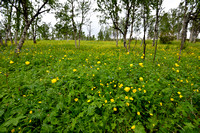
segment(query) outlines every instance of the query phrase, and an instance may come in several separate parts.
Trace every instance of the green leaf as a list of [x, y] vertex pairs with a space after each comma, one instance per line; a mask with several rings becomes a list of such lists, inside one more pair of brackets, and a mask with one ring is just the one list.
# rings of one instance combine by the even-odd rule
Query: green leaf
[[17, 125], [19, 122], [19, 120], [25, 118], [27, 116], [20, 116], [16, 118], [12, 118], [3, 125], [7, 127], [10, 126], [12, 123], [14, 126], [18, 126]]

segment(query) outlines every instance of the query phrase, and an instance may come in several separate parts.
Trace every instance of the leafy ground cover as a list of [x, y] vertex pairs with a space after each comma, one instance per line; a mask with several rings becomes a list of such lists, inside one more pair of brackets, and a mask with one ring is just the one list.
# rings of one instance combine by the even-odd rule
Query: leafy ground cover
[[183, 51], [180, 63], [178, 60], [179, 47], [178, 46], [179, 42], [174, 42], [169, 45], [159, 44], [155, 63], [153, 63], [154, 48], [148, 43], [146, 58], [144, 62], [142, 48], [139, 44], [135, 46], [133, 51], [125, 52], [124, 47], [116, 47], [114, 42], [83, 41], [80, 49], [75, 49], [72, 41], [39, 41], [35, 46], [31, 41], [27, 41], [24, 46], [19, 58], [14, 58], [13, 47], [0, 48], [0, 128], [0, 132], [134, 132], [138, 133], [149, 132], [193, 132], [199, 133], [200, 129], [200, 56], [200, 44], [191, 44]]

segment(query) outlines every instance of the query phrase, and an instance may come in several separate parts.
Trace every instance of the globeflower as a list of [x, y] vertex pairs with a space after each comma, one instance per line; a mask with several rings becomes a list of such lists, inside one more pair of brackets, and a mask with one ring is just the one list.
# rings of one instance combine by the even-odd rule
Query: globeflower
[[116, 111], [117, 111], [117, 108], [114, 107], [113, 110]]
[[172, 101], [174, 101], [174, 99], [172, 98], [169, 99]]
[[[125, 90], [127, 92], [129, 92], [130, 88], [131, 87], [125, 87], [124, 91]], [[121, 88], [121, 87], [120, 86], [120, 88]]]
[[127, 103], [125, 104], [128, 106], [131, 104]]
[[175, 65], [176, 67], [180, 67], [179, 66], [176, 62]]
[[138, 79], [141, 81], [143, 81], [143, 78], [141, 77]]
[[121, 84], [120, 83], [119, 88], [122, 88], [123, 86], [123, 84]]
[[133, 93], [136, 93], [137, 90], [135, 89], [133, 89]]
[[132, 97], [128, 98], [132, 101], [133, 101], [133, 98]]
[[57, 79], [52, 79], [51, 81], [52, 83], [56, 83], [57, 81]]
[[111, 102], [114, 102], [114, 99], [110, 99]]
[[25, 64], [28, 65], [31, 63], [28, 61], [26, 61]]
[[140, 112], [137, 112], [137, 115], [140, 115]]
[[15, 63], [11, 60], [10, 63], [11, 64]]
[[130, 128], [134, 130], [135, 129], [135, 125], [134, 125]]
[[78, 100], [78, 98], [75, 98], [74, 101], [77, 102]]
[[144, 63], [139, 63], [139, 66], [144, 67], [143, 64]]

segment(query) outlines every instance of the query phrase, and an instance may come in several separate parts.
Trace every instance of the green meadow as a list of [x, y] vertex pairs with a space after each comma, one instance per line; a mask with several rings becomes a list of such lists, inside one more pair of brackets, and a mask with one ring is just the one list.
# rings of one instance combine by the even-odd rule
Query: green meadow
[[36, 45], [31, 41], [26, 41], [18, 58], [14, 57], [14, 48], [10, 45], [5, 48], [0, 48], [0, 132], [18, 132], [23, 133], [50, 132], [54, 133], [77, 132], [92, 132], [96, 133], [101, 132], [133, 132], [137, 133], [154, 132], [164, 133], [171, 132], [186, 133], [184, 132], [199, 133], [200, 131], [200, 44], [187, 43], [187, 47], [182, 52], [181, 60], [178, 62], [180, 42], [175, 41], [170, 44], [158, 44], [158, 48], [155, 62], [153, 62], [154, 50], [150, 41], [148, 41], [145, 60], [143, 60], [143, 47], [140, 46], [140, 42], [131, 44], [131, 48], [130, 52], [126, 52], [120, 41], [117, 48], [114, 41], [81, 41], [81, 45], [80, 49], [76, 49], [74, 45], [74, 41], [54, 41], [38, 41]]

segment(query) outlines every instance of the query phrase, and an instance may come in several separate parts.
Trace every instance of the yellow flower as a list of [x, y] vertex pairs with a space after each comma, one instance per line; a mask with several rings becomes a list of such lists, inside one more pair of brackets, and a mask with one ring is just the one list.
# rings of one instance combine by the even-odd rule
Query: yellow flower
[[181, 95], [178, 97], [182, 98], [184, 96]]
[[23, 95], [23, 97], [26, 97], [26, 95]]
[[135, 129], [135, 125], [134, 124], [131, 128], [133, 131]]
[[57, 81], [57, 79], [52, 79], [51, 81], [52, 83], [56, 83]]
[[128, 96], [125, 96], [125, 99], [128, 99]]
[[173, 71], [175, 71], [175, 68], [172, 68]]
[[140, 115], [140, 112], [137, 112], [137, 115]]
[[160, 67], [160, 64], [157, 65]]
[[92, 100], [87, 100], [88, 103], [92, 102], [90, 101]]
[[121, 84], [120, 83], [119, 88], [122, 88], [123, 86], [123, 84]]
[[32, 114], [32, 111], [28, 112], [31, 114]]
[[143, 81], [143, 78], [141, 77], [138, 79], [141, 81]]
[[130, 67], [133, 67], [133, 64], [130, 64]]
[[33, 122], [31, 121], [33, 120], [29, 120], [29, 123]]
[[180, 95], [182, 93], [180, 92], [176, 92]]
[[138, 88], [139, 91], [141, 91], [141, 88]]
[[28, 61], [26, 61], [25, 64], [28, 65], [31, 63]]
[[141, 56], [141, 59], [145, 58], [143, 57], [145, 56]]
[[143, 64], [144, 63], [139, 63], [139, 66], [144, 67]]
[[172, 101], [174, 101], [174, 99], [172, 98], [169, 99]]
[[73, 72], [76, 72], [77, 70], [78, 69], [73, 69]]
[[114, 102], [114, 99], [110, 99], [111, 102]]
[[161, 101], [160, 104], [161, 107], [163, 105]]
[[137, 90], [135, 89], [134, 88], [132, 92], [135, 93], [136, 93]]
[[121, 70], [121, 67], [119, 67], [119, 70]]
[[126, 103], [127, 106], [129, 106], [129, 103]]
[[107, 103], [107, 100], [105, 100], [105, 103]]
[[15, 129], [12, 129], [11, 132], [14, 133], [15, 131]]
[[132, 101], [133, 101], [133, 98], [132, 97], [128, 98]]
[[98, 61], [97, 64], [100, 64], [102, 62]]
[[117, 111], [117, 108], [114, 107], [113, 110], [116, 111]]
[[129, 52], [126, 53], [129, 54]]
[[11, 60], [10, 63], [11, 64], [15, 63]]
[[130, 88], [131, 87], [125, 87], [124, 91], [125, 90], [127, 92], [129, 92]]
[[49, 73], [49, 70], [46, 70], [47, 73]]
[[146, 93], [146, 90], [144, 90], [144, 93]]
[[152, 113], [148, 113], [152, 116], [154, 115]]
[[78, 100], [78, 98], [75, 98], [74, 101], [77, 102]]
[[176, 67], [180, 67], [179, 66], [176, 62], [175, 65]]
[[42, 103], [40, 100], [38, 103]]
[[107, 65], [107, 63], [104, 63], [104, 65]]
[[88, 59], [85, 60], [88, 61]]
[[179, 73], [179, 70], [176, 70], [177, 73]]
[[99, 70], [99, 68], [96, 69]]

